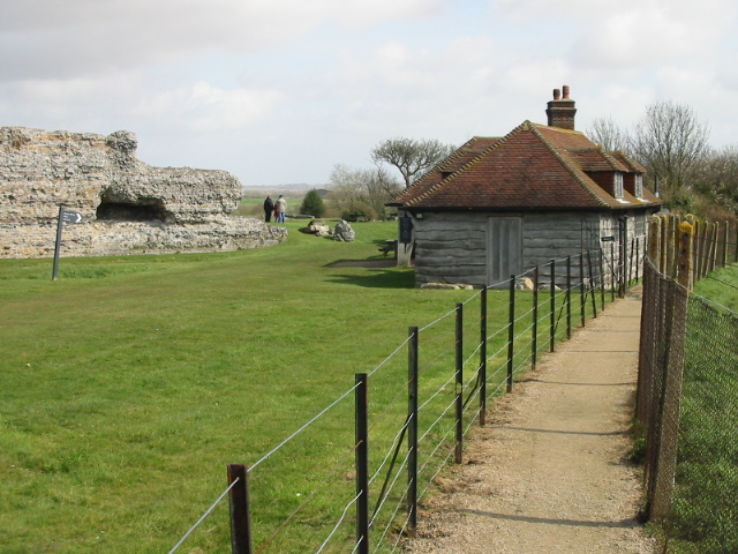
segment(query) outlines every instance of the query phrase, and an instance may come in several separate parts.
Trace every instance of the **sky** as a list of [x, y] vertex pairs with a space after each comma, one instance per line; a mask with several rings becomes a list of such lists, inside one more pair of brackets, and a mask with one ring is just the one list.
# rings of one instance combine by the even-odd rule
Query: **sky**
[[526, 120], [546, 124], [545, 109], [554, 89], [568, 84], [577, 106], [576, 128], [586, 132], [595, 118], [611, 118], [626, 130], [632, 128], [652, 102], [668, 101], [689, 106], [708, 127], [712, 146], [738, 145], [738, 3], [733, 0], [558, 0], [105, 0], [0, 0], [0, 125], [107, 134], [124, 128], [138, 135], [138, 158], [149, 164], [228, 170], [247, 187], [302, 183], [318, 185], [327, 183], [336, 164], [358, 169], [372, 167], [370, 151], [383, 140], [396, 137], [431, 138], [458, 146], [473, 136], [502, 136]]

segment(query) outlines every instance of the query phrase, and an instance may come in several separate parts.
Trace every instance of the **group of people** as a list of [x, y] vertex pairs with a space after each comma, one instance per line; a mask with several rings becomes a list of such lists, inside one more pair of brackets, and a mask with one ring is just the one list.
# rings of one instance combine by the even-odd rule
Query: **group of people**
[[264, 202], [264, 206], [265, 222], [270, 222], [273, 214], [275, 223], [285, 223], [285, 216], [287, 208], [287, 202], [283, 195], [280, 195], [276, 201], [272, 201], [271, 197], [267, 196]]

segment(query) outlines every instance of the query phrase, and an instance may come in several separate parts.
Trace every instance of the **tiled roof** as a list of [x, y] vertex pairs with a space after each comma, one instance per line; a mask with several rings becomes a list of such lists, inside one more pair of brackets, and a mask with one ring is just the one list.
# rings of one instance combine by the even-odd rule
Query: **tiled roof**
[[450, 174], [458, 170], [481, 153], [501, 139], [497, 137], [473, 137], [430, 171], [414, 183], [395, 200], [392, 204], [399, 204], [404, 203], [405, 199], [420, 196], [442, 180]]
[[597, 171], [634, 172], [625, 160], [599, 148], [580, 132], [535, 124], [526, 121], [503, 138], [495, 139], [476, 137], [468, 142], [401, 195], [392, 203], [410, 208], [445, 209], [502, 209], [506, 210], [553, 209], [617, 209], [658, 204], [658, 200], [651, 196], [646, 203], [625, 192], [623, 200], [617, 200], [600, 187], [587, 173]]
[[643, 174], [647, 172], [647, 169], [637, 161], [633, 159], [624, 152], [620, 151], [615, 151], [610, 154], [622, 163], [628, 167], [632, 172]]

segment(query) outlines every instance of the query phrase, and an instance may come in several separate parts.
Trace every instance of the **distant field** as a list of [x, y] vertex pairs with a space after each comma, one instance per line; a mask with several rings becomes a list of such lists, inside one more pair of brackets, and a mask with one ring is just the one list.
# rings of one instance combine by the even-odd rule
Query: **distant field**
[[[263, 215], [263, 204], [268, 192], [265, 192], [263, 196], [248, 195], [241, 198], [240, 204], [235, 213], [239, 215], [254, 216], [261, 218]], [[304, 197], [304, 194], [296, 197], [290, 196], [285, 196], [288, 202], [288, 214], [297, 213]], [[279, 195], [271, 194], [272, 200], [276, 200]]]

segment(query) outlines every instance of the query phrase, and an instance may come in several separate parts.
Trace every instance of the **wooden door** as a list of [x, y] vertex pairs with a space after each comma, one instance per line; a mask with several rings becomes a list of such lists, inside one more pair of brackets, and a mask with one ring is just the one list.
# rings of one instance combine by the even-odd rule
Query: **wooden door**
[[487, 238], [487, 284], [490, 285], [509, 280], [511, 274], [519, 274], [522, 270], [522, 217], [491, 217], [489, 220]]

